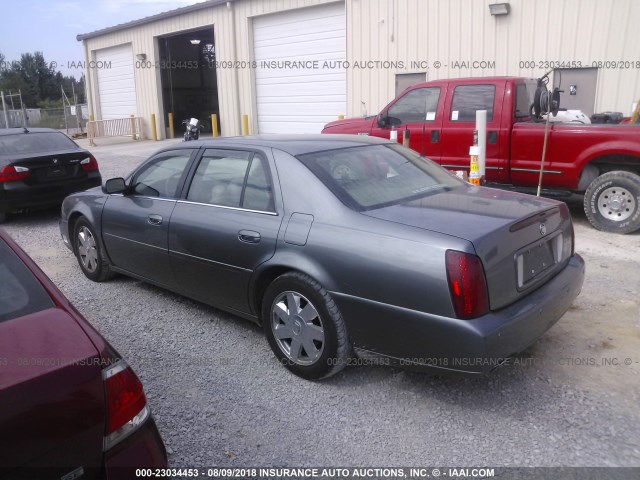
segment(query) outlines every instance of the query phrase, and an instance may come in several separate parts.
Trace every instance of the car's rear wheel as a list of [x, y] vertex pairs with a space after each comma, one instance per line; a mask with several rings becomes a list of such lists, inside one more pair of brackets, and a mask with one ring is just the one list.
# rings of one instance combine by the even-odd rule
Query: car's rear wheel
[[274, 280], [267, 290], [262, 303], [262, 319], [265, 333], [273, 351], [284, 366], [297, 375], [306, 379], [321, 379], [335, 374], [344, 368], [351, 353], [346, 327], [338, 309], [330, 295], [317, 281], [302, 273], [292, 272], [283, 275]]
[[100, 240], [95, 233], [94, 229], [86, 218], [82, 217], [76, 223], [74, 229], [74, 251], [81, 269], [87, 278], [97, 282], [105, 281], [113, 277], [114, 273], [110, 269], [109, 264], [104, 255]]
[[591, 224], [599, 230], [614, 233], [630, 233], [640, 229], [640, 176], [630, 172], [622, 171], [613, 171], [604, 174], [594, 179], [587, 189], [584, 196], [584, 209], [587, 217]]

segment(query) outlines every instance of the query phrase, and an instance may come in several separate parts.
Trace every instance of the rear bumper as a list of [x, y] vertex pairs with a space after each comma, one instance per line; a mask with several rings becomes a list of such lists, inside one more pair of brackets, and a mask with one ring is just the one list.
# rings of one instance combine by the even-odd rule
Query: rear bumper
[[561, 272], [541, 287], [512, 305], [473, 320], [462, 320], [438, 316], [335, 293], [332, 294], [347, 324], [351, 339], [360, 357], [386, 358], [386, 363], [410, 367], [417, 367], [435, 370], [474, 374], [487, 373], [500, 365], [507, 357], [522, 351], [531, 345], [559, 320], [580, 293], [584, 281], [585, 269], [583, 258], [576, 254]]
[[95, 187], [101, 185], [101, 174], [97, 171], [90, 171], [86, 176], [81, 179], [71, 179], [58, 183], [58, 182], [45, 185], [30, 186], [22, 182], [12, 182], [0, 183], [0, 212], [7, 212], [18, 211], [23, 209], [43, 207], [58, 204], [67, 196], [73, 193]]
[[105, 453], [105, 480], [123, 480], [140, 478], [136, 473], [136, 469], [163, 469], [167, 467], [168, 463], [166, 449], [154, 420], [151, 416], [139, 430]]

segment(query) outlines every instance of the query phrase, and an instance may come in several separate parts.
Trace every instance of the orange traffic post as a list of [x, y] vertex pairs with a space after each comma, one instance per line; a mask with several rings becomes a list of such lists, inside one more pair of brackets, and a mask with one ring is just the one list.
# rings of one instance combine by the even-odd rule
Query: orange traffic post
[[169, 135], [169, 136], [172, 140], [174, 137], [174, 132], [173, 113], [169, 111], [168, 115]]
[[478, 160], [480, 148], [476, 145], [470, 147], [470, 165], [469, 182], [474, 185], [480, 186], [481, 182], [480, 181], [479, 165]]
[[212, 134], [213, 138], [219, 137], [218, 123], [217, 120], [217, 114], [211, 114]]
[[409, 147], [410, 133], [410, 132], [407, 127], [404, 131], [403, 134], [403, 144], [405, 147]]

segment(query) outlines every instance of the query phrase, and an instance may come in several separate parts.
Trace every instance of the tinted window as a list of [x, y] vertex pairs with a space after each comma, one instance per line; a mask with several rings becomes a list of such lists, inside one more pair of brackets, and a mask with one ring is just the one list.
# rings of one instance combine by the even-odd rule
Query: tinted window
[[250, 152], [241, 152], [218, 150], [206, 150], [198, 166], [190, 187], [187, 200], [203, 203], [234, 207], [240, 207], [243, 187], [251, 156]]
[[53, 302], [43, 287], [24, 264], [6, 244], [3, 240], [0, 240], [0, 284], [0, 321], [8, 320], [54, 307]]
[[180, 180], [189, 161], [192, 151], [190, 150], [183, 150], [179, 151], [164, 153], [147, 164], [136, 175], [132, 183], [134, 186], [134, 192], [141, 195], [165, 198], [175, 198]]
[[476, 110], [487, 110], [487, 120], [491, 121], [493, 117], [493, 109], [495, 93], [495, 86], [491, 85], [464, 85], [455, 87], [452, 102], [450, 120], [464, 122], [475, 122], [476, 118]]
[[400, 119], [402, 123], [423, 122], [426, 120], [434, 121], [440, 92], [440, 88], [434, 87], [429, 88], [421, 88], [409, 91], [395, 102], [388, 110], [387, 116]]
[[260, 157], [254, 156], [251, 163], [247, 177], [245, 188], [242, 201], [242, 207], [248, 209], [262, 211], [274, 211], [273, 194], [267, 168], [266, 161]]
[[533, 103], [536, 85], [533, 81], [529, 83], [519, 84], [516, 87], [516, 92], [515, 117], [526, 117], [530, 116], [530, 108]]
[[398, 145], [378, 145], [374, 146], [357, 147], [305, 154], [298, 157], [331, 191], [347, 205], [358, 210], [371, 209], [419, 198], [451, 188], [462, 186], [463, 182], [429, 160], [421, 157], [413, 151]]
[[32, 132], [27, 134], [23, 133], [8, 135], [0, 135], [0, 155], [7, 154], [5, 155], [25, 154], [64, 150], [77, 149], [77, 145], [65, 135], [59, 132], [41, 133]]

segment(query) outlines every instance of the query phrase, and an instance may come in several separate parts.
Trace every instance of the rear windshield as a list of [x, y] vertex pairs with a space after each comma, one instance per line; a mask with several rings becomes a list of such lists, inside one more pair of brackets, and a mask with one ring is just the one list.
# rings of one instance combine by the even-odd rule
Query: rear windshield
[[56, 132], [48, 132], [40, 133], [33, 132], [29, 133], [22, 133], [6, 135], [0, 135], [0, 155], [30, 154], [51, 151], [55, 151], [77, 149], [76, 144], [62, 133]]
[[0, 322], [37, 312], [54, 307], [53, 302], [42, 286], [30, 271], [4, 241], [0, 239]]
[[516, 118], [530, 117], [530, 110], [533, 103], [536, 87], [535, 81], [526, 81], [525, 83], [517, 84], [516, 87], [516, 95], [515, 110], [514, 114]]
[[332, 192], [348, 206], [356, 210], [368, 210], [412, 200], [464, 185], [464, 183], [430, 160], [422, 157], [413, 151], [399, 145], [372, 145], [374, 146], [355, 147], [305, 154], [298, 157]]

